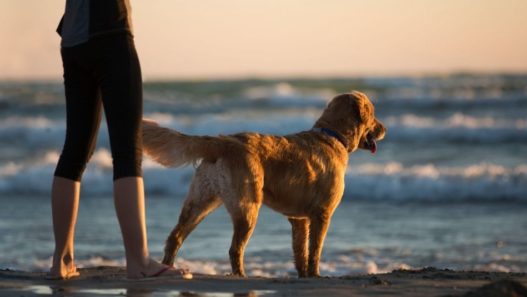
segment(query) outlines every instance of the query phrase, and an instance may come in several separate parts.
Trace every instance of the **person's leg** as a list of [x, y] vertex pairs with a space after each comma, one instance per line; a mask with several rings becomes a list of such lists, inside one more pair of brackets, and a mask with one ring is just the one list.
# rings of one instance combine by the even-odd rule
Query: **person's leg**
[[145, 217], [145, 210], [143, 180], [141, 177], [123, 177], [114, 181], [114, 197], [115, 207], [123, 238], [126, 254], [127, 272], [128, 278], [140, 278], [154, 275], [165, 266], [152, 260], [149, 255]]
[[77, 64], [75, 57], [83, 52], [77, 48], [63, 50], [62, 55], [64, 67], [64, 80], [66, 100], [66, 137], [63, 149], [56, 168], [51, 191], [53, 226], [55, 241], [55, 248], [50, 274], [51, 278], [70, 278], [78, 275], [74, 260], [74, 236], [78, 210], [80, 190], [80, 180], [87, 162], [92, 154], [95, 147], [96, 138], [101, 116], [101, 103], [95, 82], [88, 72]]
[[[154, 275], [163, 270], [166, 266], [151, 259], [149, 255], [145, 217], [144, 192], [141, 168], [142, 152], [141, 127], [142, 111], [142, 80], [139, 62], [132, 39], [125, 35], [109, 38], [100, 39], [101, 47], [105, 49], [99, 64], [100, 83], [104, 108], [107, 120], [114, 167], [114, 197], [115, 207], [123, 238], [127, 263], [127, 274], [129, 278], [140, 278]], [[183, 271], [171, 270], [162, 274], [183, 274]]]
[[74, 263], [74, 239], [75, 225], [77, 218], [80, 188], [80, 182], [56, 176], [53, 181], [52, 188], [52, 206], [53, 228], [55, 239], [55, 248], [52, 265], [50, 272], [51, 277], [56, 278], [71, 278], [79, 275], [76, 267]]

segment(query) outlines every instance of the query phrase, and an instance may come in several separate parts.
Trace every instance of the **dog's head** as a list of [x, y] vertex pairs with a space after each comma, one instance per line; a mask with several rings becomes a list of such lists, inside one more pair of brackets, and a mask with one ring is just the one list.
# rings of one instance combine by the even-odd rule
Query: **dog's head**
[[347, 149], [350, 153], [354, 151], [358, 148], [368, 150], [375, 154], [377, 147], [377, 141], [382, 140], [386, 132], [386, 128], [379, 120], [375, 118], [373, 105], [366, 95], [357, 91], [339, 95], [332, 99], [320, 118], [316, 122], [314, 127], [329, 129], [337, 133], [347, 141]]

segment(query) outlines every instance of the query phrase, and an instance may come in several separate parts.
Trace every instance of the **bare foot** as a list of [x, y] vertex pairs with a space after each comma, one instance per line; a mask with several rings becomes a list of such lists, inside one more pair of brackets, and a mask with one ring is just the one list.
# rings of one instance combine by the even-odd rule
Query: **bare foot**
[[47, 277], [46, 278], [50, 280], [65, 280], [77, 277], [80, 275], [78, 271], [76, 266], [72, 263], [69, 265], [57, 265], [60, 267], [54, 266], [52, 267]]

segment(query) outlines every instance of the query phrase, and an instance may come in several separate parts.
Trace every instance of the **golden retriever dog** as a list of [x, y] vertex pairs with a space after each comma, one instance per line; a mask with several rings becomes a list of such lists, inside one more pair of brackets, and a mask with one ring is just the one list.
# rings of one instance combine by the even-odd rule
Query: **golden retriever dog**
[[244, 276], [244, 250], [255, 227], [260, 207], [264, 204], [287, 217], [292, 227], [292, 236], [295, 265], [299, 277], [319, 277], [319, 262], [324, 241], [331, 218], [343, 195], [344, 189], [344, 178], [348, 161], [348, 154], [360, 148], [375, 153], [377, 146], [376, 141], [383, 139], [386, 130], [382, 123], [375, 118], [373, 105], [364, 93], [354, 91], [334, 97], [311, 130], [284, 136], [265, 135], [257, 133], [242, 133], [216, 137], [186, 135], [177, 131], [161, 127], [151, 121], [143, 120], [143, 139], [145, 153], [164, 166], [176, 167], [191, 163], [198, 165], [177, 224], [166, 240], [163, 263], [172, 265], [178, 251], [186, 237], [210, 212], [224, 204], [232, 219], [234, 232], [229, 252], [233, 275]]

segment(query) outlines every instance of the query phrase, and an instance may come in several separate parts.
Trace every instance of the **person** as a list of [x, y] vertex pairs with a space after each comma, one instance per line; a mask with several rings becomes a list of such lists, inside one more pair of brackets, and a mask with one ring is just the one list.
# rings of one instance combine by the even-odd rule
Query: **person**
[[82, 174], [95, 148], [97, 134], [103, 109], [106, 116], [113, 162], [113, 188], [115, 207], [125, 247], [127, 277], [133, 279], [163, 275], [181, 276], [185, 278], [191, 278], [190, 273], [157, 262], [149, 256], [145, 218], [144, 193], [141, 164], [142, 160], [141, 120], [142, 116], [142, 79], [140, 66], [133, 39], [130, 4], [128, 0], [66, 0], [65, 12], [56, 31], [61, 35], [61, 54], [63, 63], [66, 106], [66, 134], [63, 149], [55, 170], [51, 191], [53, 227], [55, 246], [49, 278], [68, 279], [79, 275], [74, 259], [74, 237], [79, 201]]

